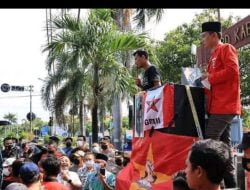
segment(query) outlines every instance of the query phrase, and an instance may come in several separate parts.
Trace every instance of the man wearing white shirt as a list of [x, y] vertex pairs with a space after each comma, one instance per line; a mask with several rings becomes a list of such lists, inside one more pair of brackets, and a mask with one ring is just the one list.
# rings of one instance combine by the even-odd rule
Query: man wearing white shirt
[[70, 164], [70, 160], [67, 156], [63, 155], [65, 156], [60, 157], [61, 167], [61, 172], [59, 174], [57, 178], [58, 182], [59, 182], [67, 186], [72, 190], [79, 189], [81, 189], [81, 182], [79, 177], [77, 173], [75, 172], [69, 171]]

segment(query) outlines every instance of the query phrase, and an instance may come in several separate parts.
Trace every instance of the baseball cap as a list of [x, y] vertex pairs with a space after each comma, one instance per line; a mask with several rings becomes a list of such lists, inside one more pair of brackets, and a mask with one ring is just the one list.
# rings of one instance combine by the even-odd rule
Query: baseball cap
[[37, 165], [35, 163], [31, 162], [26, 162], [20, 169], [20, 177], [21, 177], [23, 181], [27, 181], [31, 180], [34, 176], [39, 175], [39, 169]]
[[74, 155], [80, 157], [84, 157], [85, 155], [86, 154], [82, 151], [80, 150], [76, 152], [75, 151]]
[[5, 190], [28, 190], [28, 189], [24, 184], [20, 183], [14, 183], [16, 182], [12, 183], [5, 188]]
[[13, 162], [17, 159], [13, 158], [7, 158], [3, 163], [3, 167], [9, 166], [13, 164]]

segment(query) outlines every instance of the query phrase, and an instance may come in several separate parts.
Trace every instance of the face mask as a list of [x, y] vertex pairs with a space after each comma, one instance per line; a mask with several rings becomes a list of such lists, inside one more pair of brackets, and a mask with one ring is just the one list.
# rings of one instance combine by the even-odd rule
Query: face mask
[[83, 146], [84, 142], [82, 141], [77, 141], [77, 146]]
[[49, 155], [50, 154], [54, 154], [54, 151], [52, 150], [48, 150]]
[[248, 159], [243, 157], [242, 160], [242, 165], [244, 169], [250, 172], [250, 167], [249, 167], [246, 165], [250, 164], [250, 159]]
[[92, 149], [93, 153], [100, 153], [99, 147], [95, 147]]
[[10, 174], [10, 172], [8, 168], [3, 168], [3, 175], [5, 176], [9, 176]]
[[93, 167], [94, 163], [94, 161], [93, 160], [89, 160], [85, 162], [86, 167], [91, 168]]
[[14, 145], [8, 145], [10, 146], [6, 146], [6, 150], [11, 150], [13, 146]]
[[103, 150], [107, 150], [108, 148], [108, 146], [106, 145], [101, 145], [101, 147]]
[[66, 142], [66, 146], [69, 147], [71, 147], [72, 143], [70, 142]]
[[116, 159], [115, 161], [116, 165], [121, 166], [123, 165], [123, 163], [121, 159]]

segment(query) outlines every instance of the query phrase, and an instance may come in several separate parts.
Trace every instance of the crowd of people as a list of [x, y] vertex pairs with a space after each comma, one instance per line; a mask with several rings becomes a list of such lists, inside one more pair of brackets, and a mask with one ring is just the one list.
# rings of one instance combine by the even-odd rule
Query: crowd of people
[[[206, 140], [201, 140], [194, 143], [186, 159], [186, 167], [185, 171], [178, 172], [173, 179], [173, 190], [220, 190], [223, 179], [226, 188], [236, 188], [237, 185], [231, 150], [230, 125], [234, 117], [241, 114], [239, 65], [237, 50], [231, 45], [221, 43], [221, 22], [207, 22], [202, 24], [202, 31], [201, 36], [204, 47], [211, 49], [211, 56], [206, 68], [202, 73], [200, 80], [203, 84], [210, 84], [204, 86], [207, 99], [206, 103], [208, 119], [205, 131], [205, 136]], [[73, 146], [73, 139], [69, 137], [64, 139], [65, 147], [60, 148], [60, 140], [55, 136], [51, 136], [48, 143], [42, 146], [33, 142], [28, 142], [24, 139], [16, 140], [18, 139], [8, 137], [4, 139], [4, 148], [1, 153], [1, 157], [3, 170], [3, 181], [1, 189], [6, 190], [24, 189], [35, 190], [76, 190], [80, 189], [85, 190], [106, 190], [115, 189], [116, 175], [124, 167], [130, 162], [130, 154], [125, 152], [120, 152], [116, 150], [111, 143], [110, 137], [106, 136], [98, 143], [93, 143], [90, 147], [86, 141], [85, 136], [78, 136], [76, 142], [76, 147]], [[135, 82], [140, 89], [145, 91], [151, 89], [161, 87], [161, 78], [159, 73], [155, 66], [150, 64], [148, 53], [143, 50], [139, 50], [134, 53], [136, 67], [141, 68], [145, 71], [142, 79], [137, 78]], [[246, 171], [250, 172], [250, 135], [248, 132], [243, 139], [241, 148], [244, 150], [244, 156], [242, 160], [243, 167]]]
[[[76, 146], [74, 146], [73, 138], [69, 137], [65, 138], [62, 143], [59, 138], [55, 136], [51, 136], [48, 142], [41, 145], [35, 140], [30, 142], [24, 139], [17, 140], [16, 138], [6, 137], [3, 142], [4, 148], [1, 152], [2, 158], [3, 177], [1, 187], [2, 190], [28, 189], [31, 190], [91, 190], [115, 189], [116, 174], [130, 162], [130, 152], [121, 152], [116, 150], [111, 143], [109, 135], [101, 139], [100, 143], [93, 143], [90, 148], [85, 136], [78, 136], [76, 140]], [[63, 142], [64, 147], [60, 146]]]

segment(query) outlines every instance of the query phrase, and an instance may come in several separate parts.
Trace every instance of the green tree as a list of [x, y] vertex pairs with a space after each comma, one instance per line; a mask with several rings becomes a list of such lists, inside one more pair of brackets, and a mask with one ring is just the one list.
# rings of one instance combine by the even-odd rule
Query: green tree
[[250, 110], [248, 109], [243, 109], [242, 117], [243, 119], [243, 127], [246, 128], [250, 129]]
[[9, 121], [10, 122], [15, 124], [16, 122], [17, 124], [17, 115], [13, 113], [7, 113], [9, 114], [5, 114], [3, 118]]
[[241, 96], [242, 104], [245, 106], [250, 105], [250, 48], [248, 47], [244, 47], [239, 50], [239, 61], [240, 67], [241, 85]]
[[137, 27], [141, 29], [145, 29], [146, 23], [151, 20], [151, 19], [155, 17], [157, 22], [159, 22], [161, 19], [164, 12], [164, 9], [151, 9], [137, 8], [135, 12], [134, 20], [137, 22]]
[[86, 97], [90, 97], [89, 101], [92, 109], [92, 126], [93, 142], [97, 142], [98, 124], [98, 110], [100, 97], [106, 94], [112, 95], [124, 90], [135, 91], [135, 86], [131, 85], [133, 80], [130, 76], [126, 68], [118, 63], [120, 52], [138, 48], [145, 45], [144, 35], [136, 35], [132, 33], [122, 33], [117, 30], [111, 18], [111, 10], [100, 9], [96, 10], [91, 10], [89, 17], [85, 22], [68, 15], [64, 15], [63, 19], [59, 18], [53, 20], [53, 28], [57, 31], [52, 42], [44, 49], [49, 52], [47, 68], [51, 68], [52, 62], [58, 62], [55, 74], [48, 77], [42, 91], [43, 95], [43, 99], [47, 107], [50, 107], [51, 91], [53, 86], [60, 85], [59, 89], [56, 93], [55, 97], [52, 101], [52, 105], [55, 110], [57, 118], [62, 115], [66, 105], [73, 102], [77, 99], [80, 103]]
[[[186, 23], [167, 33], [163, 42], [159, 42], [156, 46], [156, 50], [159, 61], [159, 68], [162, 76], [163, 82], [170, 82], [179, 83], [181, 78], [181, 67], [185, 67], [193, 65], [195, 63], [191, 63], [191, 45], [194, 44], [199, 46], [200, 42], [201, 24], [209, 20], [212, 21], [217, 21], [217, 9], [206, 9], [201, 14], [197, 14], [190, 24]], [[227, 18], [221, 18], [222, 26], [222, 30], [223, 30], [233, 25], [240, 17], [236, 17], [230, 16]]]

